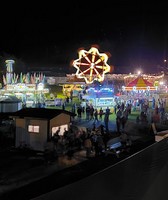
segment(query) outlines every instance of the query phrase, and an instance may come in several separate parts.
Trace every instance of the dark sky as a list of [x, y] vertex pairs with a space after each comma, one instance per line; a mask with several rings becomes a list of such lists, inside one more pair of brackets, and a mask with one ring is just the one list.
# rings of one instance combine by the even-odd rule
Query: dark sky
[[2, 56], [14, 57], [23, 61], [27, 67], [54, 67], [62, 66], [64, 71], [69, 68], [71, 60], [78, 58], [77, 50], [81, 47], [88, 51], [93, 44], [98, 44], [100, 52], [109, 52], [111, 56], [108, 61], [108, 64], [113, 65], [115, 73], [128, 73], [140, 68], [145, 72], [149, 73], [153, 73], [163, 69], [163, 61], [166, 57], [167, 45], [168, 15], [168, 7], [161, 3], [157, 3], [147, 4], [147, 2], [138, 1], [133, 4], [129, 1], [119, 1], [114, 2], [94, 2], [80, 1], [67, 3], [63, 1], [57, 5], [57, 2], [46, 2], [38, 4], [34, 4], [29, 1], [8, 6], [1, 7], [0, 13], [1, 21], [0, 52]]

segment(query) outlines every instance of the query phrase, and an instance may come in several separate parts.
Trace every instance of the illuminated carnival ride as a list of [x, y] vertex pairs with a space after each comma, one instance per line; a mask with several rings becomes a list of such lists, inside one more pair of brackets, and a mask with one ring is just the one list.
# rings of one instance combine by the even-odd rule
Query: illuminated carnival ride
[[83, 78], [87, 84], [92, 84], [95, 80], [101, 82], [104, 80], [104, 77], [106, 73], [110, 72], [111, 68], [107, 63], [108, 57], [108, 55], [104, 53], [99, 53], [98, 49], [95, 47], [91, 47], [89, 51], [83, 50], [85, 49], [81, 49], [78, 51], [79, 57], [79, 58], [73, 61], [73, 66], [77, 69], [76, 73], [76, 77], [80, 79], [81, 78]]
[[17, 97], [19, 99], [24, 103], [26, 107], [31, 107], [37, 104], [38, 103], [43, 103], [44, 101], [44, 94], [50, 93], [48, 88], [44, 88], [45, 76], [43, 73], [36, 73], [32, 74], [28, 73], [24, 74], [22, 72], [19, 74], [15, 74], [13, 71], [13, 64], [16, 62], [13, 60], [7, 60], [5, 61], [6, 65], [6, 75], [3, 75], [3, 83], [4, 87], [0, 90], [0, 93], [1, 97], [7, 97], [12, 95]]
[[[86, 93], [83, 97], [83, 98], [91, 103], [96, 107], [108, 107], [106, 106], [113, 107], [114, 105], [114, 92], [112, 88], [105, 86], [104, 86], [103, 82], [105, 78], [105, 74], [111, 71], [113, 67], [107, 64], [108, 59], [108, 55], [105, 53], [99, 53], [99, 50], [95, 47], [91, 47], [89, 51], [83, 50], [85, 49], [80, 49], [78, 52], [79, 58], [73, 61], [73, 66], [77, 69], [76, 74], [75, 74], [77, 78], [86, 80], [85, 81], [87, 86]], [[95, 82], [99, 83], [95, 87]]]

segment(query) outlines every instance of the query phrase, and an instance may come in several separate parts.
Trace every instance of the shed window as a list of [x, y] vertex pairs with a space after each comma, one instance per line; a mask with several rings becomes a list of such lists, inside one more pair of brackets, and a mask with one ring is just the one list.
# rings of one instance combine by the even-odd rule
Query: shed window
[[39, 133], [39, 126], [29, 125], [28, 128], [28, 132], [37, 133]]

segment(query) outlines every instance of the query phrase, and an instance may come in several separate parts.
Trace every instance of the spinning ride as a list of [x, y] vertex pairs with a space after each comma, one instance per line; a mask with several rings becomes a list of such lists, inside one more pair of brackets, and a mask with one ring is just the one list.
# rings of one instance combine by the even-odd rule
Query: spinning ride
[[83, 95], [83, 100], [84, 99], [90, 103], [95, 107], [102, 107], [104, 108], [109, 107], [113, 107], [115, 102], [114, 101], [114, 93], [112, 88], [102, 86], [99, 88], [94, 87], [92, 83], [94, 83], [94, 81], [98, 81], [96, 82], [101, 83], [103, 82], [105, 78], [105, 74], [111, 71], [112, 67], [111, 66], [107, 64], [108, 59], [108, 55], [105, 53], [100, 53], [96, 47], [91, 47], [89, 51], [82, 49], [78, 50], [79, 58], [73, 61], [73, 66], [77, 69], [76, 74], [75, 74], [77, 78], [81, 79], [81, 78], [85, 80], [86, 84], [90, 86], [86, 91], [86, 93], [87, 94]]
[[98, 49], [95, 47], [91, 47], [89, 51], [87, 51], [83, 49], [79, 50], [78, 55], [79, 53], [79, 58], [73, 61], [73, 66], [77, 69], [76, 74], [77, 78], [83, 78], [87, 84], [92, 84], [95, 80], [99, 82], [102, 82], [106, 73], [110, 72], [111, 68], [107, 63], [108, 57], [109, 56], [105, 53], [99, 53]]
[[141, 76], [138, 77], [129, 83], [128, 84], [127, 86], [123, 86], [123, 91], [155, 91], [157, 90], [157, 86], [154, 86], [154, 84], [145, 79]]
[[19, 74], [15, 74], [15, 72], [13, 70], [13, 64], [16, 62], [13, 60], [7, 60], [5, 61], [6, 65], [6, 75], [3, 75], [3, 87], [4, 88], [0, 89], [0, 96], [3, 97], [11, 96], [15, 96], [23, 102], [26, 106], [27, 107], [32, 107], [38, 103], [44, 103], [45, 99], [45, 96], [43, 96], [47, 93], [49, 93], [49, 89], [48, 88], [44, 88], [45, 77], [42, 73], [36, 74], [37, 73], [32, 74], [28, 73], [24, 74], [22, 74], [22, 72]]

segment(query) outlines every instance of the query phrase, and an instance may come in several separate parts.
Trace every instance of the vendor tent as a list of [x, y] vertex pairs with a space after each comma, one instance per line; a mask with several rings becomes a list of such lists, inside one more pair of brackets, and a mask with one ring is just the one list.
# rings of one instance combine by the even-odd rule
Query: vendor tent
[[156, 88], [153, 83], [152, 83], [145, 79], [141, 76], [138, 77], [129, 83], [128, 84], [125, 88], [126, 91], [137, 90], [149, 90], [147, 91], [152, 90], [156, 90]]

